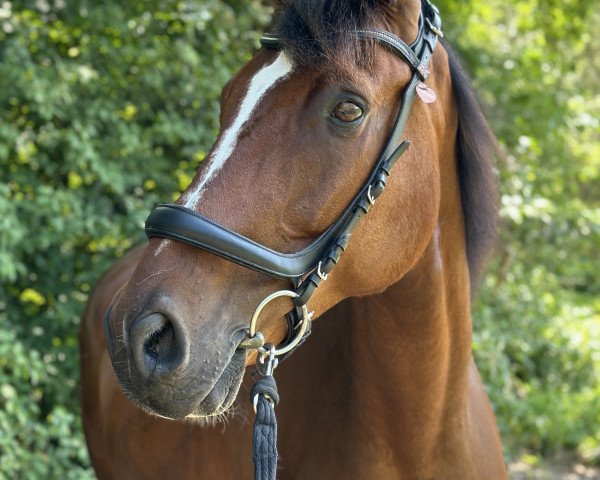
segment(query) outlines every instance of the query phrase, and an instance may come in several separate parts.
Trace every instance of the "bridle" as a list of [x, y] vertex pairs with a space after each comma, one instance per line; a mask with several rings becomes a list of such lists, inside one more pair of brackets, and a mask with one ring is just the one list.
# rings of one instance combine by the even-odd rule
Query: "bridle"
[[[410, 145], [409, 141], [402, 139], [413, 103], [420, 89], [429, 89], [424, 83], [429, 76], [429, 62], [442, 32], [439, 11], [429, 0], [423, 0], [417, 38], [410, 46], [389, 32], [374, 28], [355, 31], [357, 37], [373, 39], [407, 63], [412, 71], [412, 76], [403, 94], [402, 103], [384, 149], [366, 181], [335, 223], [309, 245], [296, 253], [279, 253], [220, 225], [192, 210], [177, 204], [161, 204], [152, 211], [146, 221], [145, 230], [148, 238], [157, 237], [179, 241], [212, 253], [238, 264], [273, 277], [291, 280], [291, 289], [273, 292], [259, 304], [252, 317], [246, 338], [240, 344], [239, 349], [258, 349], [257, 368], [266, 379], [272, 379], [272, 373], [280, 358], [287, 356], [304, 341], [310, 333], [312, 312], [308, 310], [307, 303], [321, 283], [325, 281], [346, 249], [354, 230], [362, 217], [367, 214], [383, 191], [393, 166]], [[285, 316], [288, 322], [287, 337], [277, 347], [265, 343], [265, 337], [255, 329], [258, 318], [263, 308], [273, 299], [286, 296], [292, 299], [295, 308]], [[274, 382], [265, 389], [252, 394], [256, 410], [261, 397], [272, 410], [274, 399], [277, 395]], [[278, 37], [268, 34], [261, 38], [262, 47], [280, 50], [283, 45]], [[255, 459], [255, 478], [275, 478], [276, 450], [274, 459], [267, 459], [272, 477], [262, 475]]]
[[[290, 296], [296, 308], [287, 317], [291, 323], [287, 337], [276, 350], [277, 356], [287, 354], [305, 338], [310, 330], [310, 315], [306, 308], [308, 301], [335, 266], [348, 245], [351, 235], [361, 218], [368, 212], [383, 191], [393, 166], [410, 145], [408, 141], [400, 142], [406, 126], [411, 107], [415, 99], [417, 88], [421, 88], [429, 75], [428, 65], [441, 32], [441, 20], [437, 8], [427, 0], [423, 0], [417, 38], [410, 46], [391, 33], [377, 29], [365, 29], [356, 32], [359, 37], [370, 37], [383, 45], [409, 64], [413, 73], [412, 77], [404, 93], [401, 107], [385, 147], [368, 179], [335, 223], [309, 245], [298, 252], [289, 254], [277, 252], [224, 227], [188, 208], [174, 204], [163, 204], [156, 207], [146, 220], [145, 230], [148, 238], [159, 237], [179, 241], [210, 252], [240, 265], [266, 274], [273, 277], [289, 279], [293, 290], [267, 297], [269, 301], [280, 296]], [[251, 325], [248, 338], [241, 343], [240, 348], [263, 348]], [[281, 47], [280, 39], [272, 35], [265, 35], [260, 42], [266, 48], [277, 49]]]

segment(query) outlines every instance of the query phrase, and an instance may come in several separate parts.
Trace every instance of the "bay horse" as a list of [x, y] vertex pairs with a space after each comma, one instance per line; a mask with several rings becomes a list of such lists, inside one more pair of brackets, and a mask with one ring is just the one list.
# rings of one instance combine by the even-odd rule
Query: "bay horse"
[[[309, 297], [315, 327], [312, 336], [276, 370], [282, 404], [277, 406], [280, 457], [278, 479], [500, 479], [507, 478], [496, 423], [471, 353], [471, 293], [495, 234], [496, 196], [491, 160], [496, 144], [460, 65], [446, 43], [433, 47], [441, 33], [436, 10], [427, 0], [291, 0], [282, 6], [276, 33], [222, 90], [221, 129], [210, 154], [176, 204], [157, 209], [149, 219], [150, 243], [130, 252], [104, 275], [87, 304], [80, 332], [81, 347], [83, 423], [92, 462], [99, 479], [238, 479], [251, 477], [251, 403], [235, 400], [239, 391], [249, 392], [250, 384], [243, 372], [261, 356], [246, 348], [258, 335], [248, 333], [248, 321], [257, 304], [270, 293], [291, 287], [284, 273], [296, 271], [292, 289], [313, 281]], [[289, 323], [289, 298], [268, 304], [256, 327], [272, 345], [288, 344], [290, 333], [298, 339], [297, 323]], [[327, 243], [338, 255], [305, 268], [304, 256]], [[192, 223], [189, 234], [173, 233], [174, 220]], [[359, 210], [365, 214], [376, 201], [371, 211], [347, 231], [347, 220]], [[395, 145], [397, 131], [413, 142], [409, 149]], [[156, 216], [166, 209], [168, 218], [162, 231]], [[311, 321], [305, 309], [300, 319], [304, 328]], [[389, 160], [402, 155], [391, 173]], [[404, 114], [402, 129], [395, 128]]]

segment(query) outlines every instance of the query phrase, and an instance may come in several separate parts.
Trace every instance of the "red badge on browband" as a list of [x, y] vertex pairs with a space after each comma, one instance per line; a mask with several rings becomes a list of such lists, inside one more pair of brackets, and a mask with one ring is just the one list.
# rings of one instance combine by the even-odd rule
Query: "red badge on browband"
[[423, 83], [419, 83], [416, 88], [416, 92], [419, 97], [423, 102], [427, 104], [435, 102], [437, 98], [436, 94], [433, 89], [432, 89]]

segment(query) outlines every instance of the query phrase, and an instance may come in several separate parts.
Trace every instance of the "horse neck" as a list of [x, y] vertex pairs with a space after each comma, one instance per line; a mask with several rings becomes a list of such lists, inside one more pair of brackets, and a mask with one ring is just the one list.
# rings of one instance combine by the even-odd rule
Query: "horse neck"
[[[437, 250], [435, 239], [415, 269], [400, 281], [381, 294], [353, 300], [349, 319], [352, 326], [351, 348], [355, 362], [354, 366], [362, 381], [390, 399], [408, 398], [412, 399], [419, 398], [419, 404], [443, 405], [448, 392], [455, 401], [462, 395], [457, 387], [464, 384], [464, 378], [458, 379], [466, 372], [470, 356], [471, 322], [469, 309], [468, 272], [456, 268], [457, 259], [451, 252]], [[395, 400], [395, 405], [408, 405], [412, 403]], [[381, 389], [376, 387], [381, 382]]]
[[471, 354], [471, 330], [469, 277], [464, 245], [462, 217], [460, 203], [454, 211], [456, 218], [447, 217], [439, 223], [424, 254], [414, 268], [397, 283], [378, 295], [353, 299], [347, 311], [347, 324], [351, 334], [348, 339], [350, 365], [348, 373], [354, 380], [350, 397], [356, 406], [364, 413], [375, 432], [386, 432], [385, 437], [402, 446], [393, 450], [412, 457], [410, 462], [427, 462], [427, 458], [438, 450], [440, 439], [449, 437], [466, 416], [467, 384]]
[[[282, 430], [290, 435], [281, 439], [284, 447], [294, 449], [299, 438], [307, 446], [307, 456], [319, 455], [322, 445], [344, 445], [351, 454], [355, 478], [362, 478], [357, 471], [362, 468], [371, 469], [383, 465], [380, 478], [396, 478], [401, 471], [410, 476], [427, 472], [442, 456], [464, 455], [466, 442], [467, 382], [471, 356], [471, 327], [468, 271], [463, 241], [448, 241], [454, 237], [462, 239], [462, 221], [441, 221], [426, 251], [414, 268], [398, 282], [381, 294], [347, 300], [328, 312], [316, 322], [313, 336], [289, 361], [284, 363], [278, 376], [286, 401], [282, 403]], [[298, 412], [309, 418], [318, 421], [298, 423]], [[329, 467], [336, 468], [334, 459]]]

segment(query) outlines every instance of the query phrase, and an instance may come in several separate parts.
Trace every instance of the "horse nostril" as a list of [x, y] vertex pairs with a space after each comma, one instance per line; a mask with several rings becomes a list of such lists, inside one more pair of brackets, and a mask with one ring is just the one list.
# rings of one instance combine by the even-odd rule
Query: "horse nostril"
[[130, 333], [131, 350], [133, 359], [139, 374], [143, 377], [161, 376], [173, 374], [187, 362], [189, 351], [189, 344], [182, 331], [175, 326], [167, 317], [159, 313], [155, 313], [145, 317], [137, 319], [132, 326]]
[[169, 353], [173, 348], [175, 335], [173, 326], [165, 317], [163, 321], [163, 326], [151, 334], [149, 338], [145, 341], [143, 346], [144, 354], [148, 356], [152, 361], [158, 362], [162, 356], [169, 355]]

